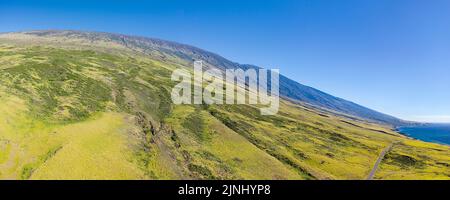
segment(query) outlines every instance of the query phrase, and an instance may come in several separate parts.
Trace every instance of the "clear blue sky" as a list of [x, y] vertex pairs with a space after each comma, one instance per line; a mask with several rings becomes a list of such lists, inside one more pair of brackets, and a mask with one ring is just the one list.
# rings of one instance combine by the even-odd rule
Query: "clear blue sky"
[[443, 121], [450, 122], [450, 0], [296, 0], [288, 1], [278, 0], [258, 1], [254, 0], [246, 1], [229, 0], [217, 1], [203, 0], [186, 1], [176, 0], [138, 1], [54, 1], [45, 0], [38, 2], [0, 0], [0, 32], [40, 29], [69, 29], [113, 32], [154, 37], [190, 44], [219, 54], [234, 61], [253, 64], [268, 68], [279, 68], [283, 74], [299, 82], [377, 110], [405, 119], [425, 121]]

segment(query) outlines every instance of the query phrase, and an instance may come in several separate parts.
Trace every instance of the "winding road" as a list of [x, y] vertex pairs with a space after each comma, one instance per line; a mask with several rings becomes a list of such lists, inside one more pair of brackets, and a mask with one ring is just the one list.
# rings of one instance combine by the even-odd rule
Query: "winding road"
[[398, 142], [394, 142], [392, 143], [382, 151], [380, 155], [373, 168], [368, 176], [367, 180], [373, 180], [373, 176], [374, 177], [379, 165], [384, 158], [387, 153], [391, 150], [395, 143], [397, 143]]

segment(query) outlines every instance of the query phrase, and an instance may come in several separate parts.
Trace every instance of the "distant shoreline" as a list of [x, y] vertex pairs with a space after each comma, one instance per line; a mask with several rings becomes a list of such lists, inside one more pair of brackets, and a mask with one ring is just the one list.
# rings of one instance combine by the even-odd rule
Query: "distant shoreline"
[[446, 124], [440, 123], [442, 124], [432, 123], [434, 124], [429, 123], [431, 124], [423, 124], [412, 126], [408, 126], [396, 127], [394, 130], [400, 134], [412, 139], [427, 142], [443, 145], [448, 146], [450, 146], [450, 124]]

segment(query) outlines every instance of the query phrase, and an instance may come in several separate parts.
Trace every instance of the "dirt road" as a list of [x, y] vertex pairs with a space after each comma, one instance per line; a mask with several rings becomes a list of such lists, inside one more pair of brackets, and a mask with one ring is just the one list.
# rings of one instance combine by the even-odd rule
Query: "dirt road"
[[384, 158], [386, 154], [390, 151], [396, 142], [392, 143], [382, 151], [369, 175], [368, 176], [367, 180], [373, 180], [373, 176], [374, 177], [379, 165]]

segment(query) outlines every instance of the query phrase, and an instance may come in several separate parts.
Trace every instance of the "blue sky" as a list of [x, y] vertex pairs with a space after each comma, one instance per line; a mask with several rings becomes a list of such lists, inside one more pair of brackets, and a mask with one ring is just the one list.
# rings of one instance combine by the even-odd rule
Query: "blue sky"
[[282, 73], [299, 82], [385, 113], [410, 120], [450, 122], [450, 1], [446, 0], [293, 0], [242, 1], [234, 0], [221, 1], [199, 0], [183, 1], [177, 0], [135, 1], [8, 1], [0, 0], [0, 32], [41, 29], [68, 29], [102, 31], [154, 37], [193, 45], [219, 54], [234, 61], [253, 64], [268, 68], [279, 68]]

